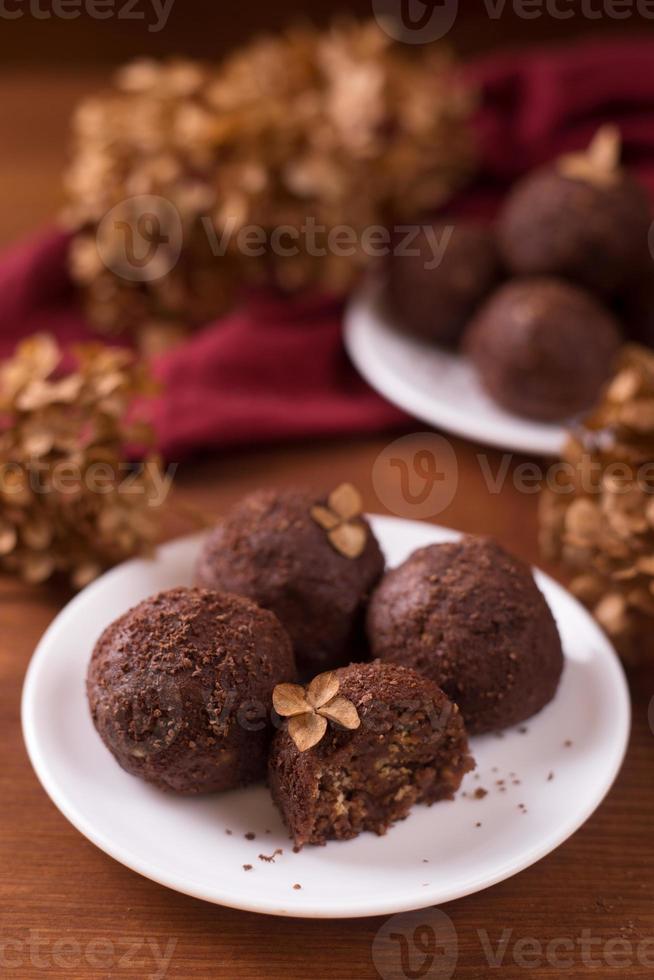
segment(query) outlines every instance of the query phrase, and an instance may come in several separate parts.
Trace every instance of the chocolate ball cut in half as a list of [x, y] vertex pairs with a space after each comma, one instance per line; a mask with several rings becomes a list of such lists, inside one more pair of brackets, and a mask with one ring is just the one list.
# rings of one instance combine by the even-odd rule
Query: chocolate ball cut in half
[[262, 490], [247, 496], [230, 511], [211, 533], [200, 556], [196, 576], [197, 583], [204, 587], [230, 591], [246, 596], [275, 613], [290, 635], [299, 669], [311, 674], [358, 659], [365, 659], [361, 652], [365, 639], [363, 624], [365, 607], [371, 591], [384, 571], [384, 558], [368, 522], [361, 514], [361, 497], [351, 484], [343, 484], [325, 496], [304, 489]]
[[439, 686], [459, 706], [469, 734], [498, 731], [522, 722], [545, 707], [556, 694], [564, 663], [560, 639], [553, 616], [528, 567], [509, 554], [490, 538], [467, 536], [457, 541], [433, 545], [416, 550], [402, 565], [388, 572], [375, 592], [369, 605], [367, 625], [372, 651], [380, 660], [412, 667]]
[[452, 799], [466, 772], [474, 768], [460, 711], [433, 682], [409, 668], [377, 662], [351, 665], [316, 677], [306, 689], [293, 685], [279, 685], [274, 694], [275, 708], [287, 721], [274, 737], [269, 764], [269, 785], [296, 847], [352, 838], [367, 830], [382, 836], [393, 823], [406, 817], [414, 804]]
[[424, 340], [445, 346], [457, 346], [467, 322], [479, 304], [493, 289], [500, 277], [498, 253], [494, 234], [484, 226], [466, 222], [457, 222], [449, 225], [445, 223], [426, 226], [411, 241], [404, 235], [396, 234], [392, 252], [386, 265], [385, 299], [395, 326], [400, 330]]
[[620, 166], [620, 134], [613, 126], [600, 129], [587, 152], [569, 154], [527, 176], [516, 185], [506, 201], [498, 222], [498, 242], [503, 262], [512, 273], [519, 276], [550, 275], [565, 278], [603, 295], [614, 294], [628, 281], [647, 240], [651, 215], [644, 188]]
[[466, 332], [464, 346], [486, 391], [500, 406], [519, 416], [550, 422], [568, 419], [593, 405], [611, 374], [621, 341], [620, 326], [614, 315], [589, 293], [562, 280], [542, 277], [509, 281], [490, 297], [472, 320]]
[[295, 680], [296, 671], [289, 638], [276, 617], [243, 597], [195, 589], [177, 588], [145, 600], [112, 623], [102, 634], [93, 651], [87, 675], [87, 693], [94, 724], [106, 746], [124, 769], [160, 788], [184, 794], [208, 793], [232, 789], [264, 778], [272, 733], [272, 691], [278, 683]]

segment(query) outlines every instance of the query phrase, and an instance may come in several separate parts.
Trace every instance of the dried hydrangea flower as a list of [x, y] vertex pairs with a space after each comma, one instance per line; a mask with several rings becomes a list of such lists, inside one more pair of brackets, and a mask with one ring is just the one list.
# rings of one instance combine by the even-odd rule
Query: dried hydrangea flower
[[360, 721], [356, 707], [352, 702], [338, 694], [340, 683], [336, 672], [327, 672], [315, 677], [306, 689], [300, 685], [290, 684], [281, 684], [276, 686], [273, 692], [273, 705], [277, 714], [288, 719], [288, 732], [300, 752], [307, 751], [321, 741], [327, 730], [329, 720], [348, 730], [353, 730], [359, 727]]
[[154, 455], [148, 455], [140, 467], [131, 466], [126, 456], [126, 446], [152, 442], [149, 427], [137, 419], [129, 420], [128, 413], [135, 396], [151, 393], [153, 386], [144, 370], [129, 351], [90, 344], [72, 350], [73, 366], [62, 365], [62, 353], [53, 338], [38, 334], [21, 343], [13, 357], [0, 365], [0, 566], [32, 583], [43, 582], [55, 573], [66, 573], [77, 588], [86, 584], [106, 568], [134, 554], [148, 552], [159, 533], [156, 512], [150, 505], [161, 482], [161, 463]]
[[[90, 316], [100, 330], [111, 332], [174, 319], [188, 325], [211, 319], [228, 308], [237, 286], [269, 284], [291, 292], [310, 288], [343, 295], [373, 260], [361, 240], [365, 229], [412, 221], [445, 202], [472, 173], [474, 152], [470, 119], [476, 101], [457, 75], [456, 66], [446, 48], [430, 45], [411, 58], [374, 23], [343, 22], [324, 30], [298, 28], [250, 44], [216, 67], [185, 61], [139, 61], [119, 71], [113, 90], [85, 101], [75, 114], [72, 162], [66, 178], [68, 220], [76, 233], [71, 252], [71, 272], [84, 291]], [[120, 263], [101, 261], [95, 239], [102, 219], [112, 208], [137, 195], [154, 195], [169, 201], [180, 218], [184, 243], [177, 264], [163, 277], [137, 283], [120, 277]], [[268, 243], [263, 255], [244, 254], [238, 234], [249, 226], [263, 227]], [[351, 255], [327, 246], [328, 231], [341, 226], [353, 229], [357, 243]], [[298, 233], [296, 255], [270, 248], [270, 233], [288, 225]], [[122, 229], [111, 226], [102, 243], [117, 260], [125, 246]], [[314, 244], [303, 231], [309, 221], [319, 230]], [[226, 246], [218, 256], [212, 246], [225, 236]]]
[[631, 662], [654, 658], [654, 353], [644, 348], [629, 344], [623, 348], [617, 371], [594, 411], [572, 432], [563, 452], [563, 460], [572, 476], [571, 492], [544, 491], [540, 505], [541, 545], [548, 558], [561, 561], [575, 573], [570, 588], [593, 612], [624, 658]]
[[329, 541], [338, 552], [345, 557], [352, 559], [358, 558], [365, 549], [367, 538], [367, 530], [361, 519], [363, 502], [360, 493], [352, 484], [344, 483], [330, 493], [327, 502], [327, 506], [317, 505], [311, 508], [311, 516], [327, 533]]

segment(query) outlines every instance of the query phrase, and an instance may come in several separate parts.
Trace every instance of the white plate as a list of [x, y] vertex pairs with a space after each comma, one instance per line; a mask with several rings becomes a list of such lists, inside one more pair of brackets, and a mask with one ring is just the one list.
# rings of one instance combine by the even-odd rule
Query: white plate
[[[29, 668], [23, 695], [23, 730], [31, 761], [48, 795], [78, 830], [112, 857], [145, 876], [181, 892], [216, 903], [264, 913], [311, 917], [352, 917], [394, 913], [446, 902], [490, 886], [533, 864], [570, 836], [593, 813], [613, 782], [624, 756], [630, 722], [629, 698], [622, 669], [607, 639], [580, 605], [558, 585], [539, 572], [538, 580], [561, 627], [567, 666], [556, 699], [521, 731], [473, 739], [479, 777], [469, 774], [456, 801], [418, 808], [381, 839], [371, 834], [294, 854], [280, 819], [264, 786], [198, 799], [179, 798], [157, 791], [121, 770], [95, 733], [85, 700], [84, 679], [89, 653], [100, 631], [116, 616], [155, 591], [190, 582], [201, 538], [195, 535], [164, 546], [154, 561], [133, 560], [113, 570], [86, 589], [66, 607], [43, 636]], [[457, 537], [453, 532], [430, 525], [376, 516], [373, 522], [390, 564], [396, 565], [418, 546]], [[284, 851], [272, 864], [259, 860], [258, 854], [271, 855], [278, 847]], [[485, 799], [473, 798], [478, 787], [489, 790]], [[505, 792], [495, 783], [505, 779]]]
[[534, 422], [508, 413], [495, 404], [484, 392], [470, 363], [462, 356], [412, 338], [394, 329], [387, 313], [380, 302], [378, 285], [372, 280], [354, 298], [346, 310], [344, 335], [345, 345], [354, 364], [369, 384], [389, 401], [414, 417], [435, 427], [484, 444], [519, 452], [549, 456], [558, 456], [567, 437], [563, 426]]

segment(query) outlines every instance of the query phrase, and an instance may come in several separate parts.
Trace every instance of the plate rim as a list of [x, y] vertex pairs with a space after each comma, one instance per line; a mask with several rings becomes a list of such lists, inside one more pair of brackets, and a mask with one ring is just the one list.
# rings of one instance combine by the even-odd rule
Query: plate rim
[[[545, 839], [521, 855], [521, 861], [504, 863], [493, 875], [484, 874], [463, 887], [453, 887], [449, 893], [434, 885], [422, 895], [400, 901], [384, 898], [347, 909], [310, 900], [303, 906], [281, 907], [278, 901], [261, 896], [254, 900], [236, 897], [232, 893], [220, 894], [217, 887], [209, 893], [178, 874], [160, 874], [151, 863], [111, 840], [76, 808], [51, 774], [35, 729], [33, 714], [35, 709], [34, 694], [53, 634], [63, 628], [92, 590], [101, 590], [111, 578], [120, 574], [126, 566], [138, 564], [144, 559], [133, 558], [109, 570], [74, 597], [59, 611], [42, 636], [33, 653], [26, 672], [21, 699], [21, 726], [29, 760], [41, 785], [56, 807], [75, 829], [111, 858], [138, 874], [158, 884], [194, 898], [242, 911], [296, 918], [329, 919], [347, 919], [396, 914], [448, 903], [485, 890], [524, 871], [557, 849], [587, 822], [609, 793], [621, 769], [628, 749], [631, 726], [631, 701], [624, 669], [611, 643], [587, 611], [568, 590], [545, 572], [534, 567], [535, 575], [577, 607], [597, 636], [608, 668], [613, 674], [616, 693], [616, 724], [619, 728], [611, 765], [604, 773], [600, 788], [573, 820], [566, 820], [555, 834]], [[453, 538], [459, 537], [463, 532], [427, 522], [374, 514], [369, 516], [374, 526], [410, 524], [432, 528]], [[173, 539], [160, 546], [153, 561], [159, 560], [162, 552], [198, 542], [207, 534], [203, 531]]]
[[[368, 384], [389, 402], [419, 421], [464, 439], [505, 451], [556, 458], [563, 448], [566, 440], [565, 426], [537, 422], [511, 415], [495, 405], [496, 410], [524, 425], [543, 426], [542, 442], [535, 443], [526, 436], [519, 436], [510, 442], [491, 432], [481, 433], [461, 419], [457, 411], [441, 403], [435, 413], [432, 409], [432, 404], [422, 393], [412, 390], [410, 380], [393, 372], [386, 362], [371, 357], [367, 334], [373, 329], [387, 331], [391, 329], [386, 318], [379, 311], [381, 288], [378, 280], [370, 277], [349, 300], [345, 309], [343, 321], [343, 341], [348, 355], [357, 370]], [[433, 351], [431, 345], [424, 344], [418, 339], [406, 338], [404, 342]], [[461, 355], [454, 352], [444, 351], [449, 357], [461, 359]], [[402, 337], [398, 332], [397, 337], [401, 343]]]

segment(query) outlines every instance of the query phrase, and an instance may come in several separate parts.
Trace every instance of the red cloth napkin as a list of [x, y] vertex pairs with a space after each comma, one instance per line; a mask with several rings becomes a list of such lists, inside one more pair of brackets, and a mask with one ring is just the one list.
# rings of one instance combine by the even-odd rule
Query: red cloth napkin
[[[341, 306], [325, 299], [285, 301], [255, 296], [233, 314], [196, 332], [185, 344], [160, 358], [156, 368], [167, 394], [155, 406], [155, 424], [161, 451], [174, 460], [199, 448], [270, 442], [282, 439], [380, 431], [403, 425], [407, 417], [374, 393], [357, 375], [348, 361], [341, 342]], [[618, 122], [625, 142], [625, 157], [654, 192], [654, 42], [640, 41], [597, 42], [490, 57], [470, 66], [469, 73], [483, 88], [483, 103], [476, 122], [482, 150], [482, 170], [478, 181], [455, 205], [459, 214], [491, 216], [512, 179], [563, 151], [585, 146], [603, 121]], [[59, 232], [49, 232], [12, 250], [0, 259], [0, 356], [7, 356], [20, 338], [40, 329], [54, 333], [64, 344], [91, 336], [66, 273], [67, 237]]]

